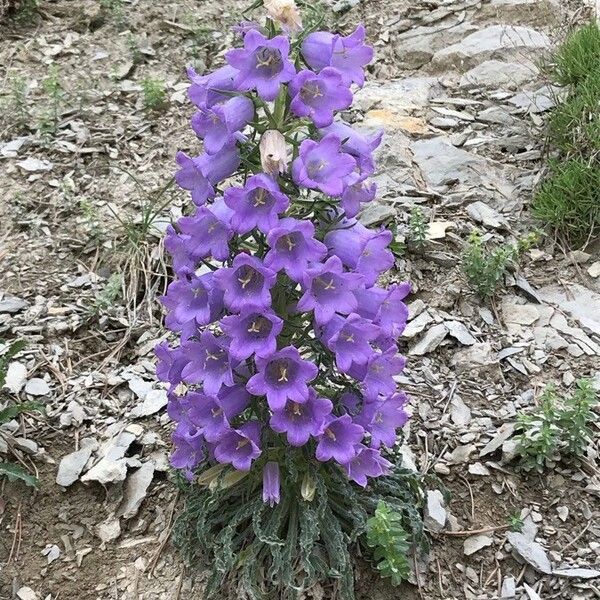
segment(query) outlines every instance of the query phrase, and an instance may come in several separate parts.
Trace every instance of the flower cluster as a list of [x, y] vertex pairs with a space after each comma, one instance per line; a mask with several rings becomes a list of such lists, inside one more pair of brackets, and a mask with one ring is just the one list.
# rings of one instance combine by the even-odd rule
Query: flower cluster
[[[190, 193], [196, 209], [169, 229], [165, 242], [177, 277], [161, 301], [167, 309], [166, 326], [181, 337], [178, 346], [158, 345], [158, 377], [169, 384], [169, 415], [176, 423], [172, 464], [192, 477], [200, 465], [229, 464], [238, 471], [249, 471], [255, 462], [263, 469], [265, 503], [279, 502], [280, 467], [293, 448], [304, 461], [334, 461], [359, 485], [387, 472], [390, 464], [381, 454], [381, 447], [395, 444], [396, 430], [407, 422], [406, 396], [397, 390], [395, 379], [406, 363], [398, 353], [397, 339], [406, 324], [408, 284], [392, 285], [388, 290], [376, 285], [378, 276], [394, 264], [390, 231], [367, 229], [355, 218], [362, 205], [375, 197], [373, 150], [381, 143], [381, 133], [365, 136], [335, 117], [336, 112], [351, 107], [353, 86], [363, 86], [364, 68], [373, 57], [362, 26], [346, 37], [317, 31], [295, 41], [277, 30], [276, 22], [267, 20], [267, 29], [247, 24], [240, 28], [244, 46], [225, 53], [226, 65], [202, 77], [190, 69], [189, 97], [198, 109], [190, 124], [203, 143], [204, 153], [194, 158], [179, 152], [176, 182]], [[288, 15], [289, 24], [299, 24]]]

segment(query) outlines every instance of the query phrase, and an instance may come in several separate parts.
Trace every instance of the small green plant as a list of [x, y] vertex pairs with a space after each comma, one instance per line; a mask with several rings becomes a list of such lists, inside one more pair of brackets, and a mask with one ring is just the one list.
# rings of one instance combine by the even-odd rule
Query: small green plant
[[55, 136], [58, 130], [62, 105], [65, 96], [65, 92], [61, 82], [59, 70], [57, 66], [53, 65], [50, 69], [48, 77], [43, 80], [42, 86], [48, 100], [48, 104], [40, 119], [39, 126], [39, 130], [43, 138], [47, 139]]
[[573, 30], [554, 54], [546, 69], [550, 79], [564, 87], [556, 98], [556, 105], [549, 118], [548, 135], [549, 146], [559, 154], [550, 164], [547, 178], [540, 184], [532, 202], [532, 212], [540, 221], [553, 228], [571, 245], [579, 246], [586, 243], [600, 227], [600, 167], [597, 162], [600, 152], [600, 44], [600, 27], [594, 22]]
[[98, 314], [112, 307], [121, 294], [123, 281], [121, 273], [115, 272], [110, 276], [102, 290], [96, 296], [93, 308], [93, 313]]
[[123, 25], [124, 21], [124, 4], [123, 0], [100, 0], [100, 5], [106, 10], [110, 13], [115, 23], [119, 26]]
[[[30, 486], [37, 487], [39, 482], [37, 478], [28, 473], [23, 467], [13, 462], [0, 460], [0, 476], [4, 476], [11, 480], [20, 480]], [[0, 425], [7, 423], [23, 413], [30, 412], [39, 411], [41, 407], [38, 403], [31, 402], [27, 402], [15, 404], [8, 401], [4, 403], [4, 408], [0, 408]], [[25, 347], [25, 343], [21, 339], [9, 345], [7, 350], [0, 358], [0, 389], [1, 391], [5, 383], [9, 361]], [[2, 392], [0, 391], [0, 400], [2, 400]]]
[[508, 524], [511, 531], [517, 532], [521, 532], [524, 524], [523, 520], [519, 513], [512, 513], [508, 518]]
[[413, 243], [417, 248], [422, 249], [424, 246], [427, 239], [428, 225], [424, 214], [421, 208], [416, 205], [411, 212], [409, 222], [409, 236], [408, 234], [409, 241]]
[[373, 516], [367, 520], [367, 545], [373, 549], [373, 556], [377, 563], [377, 568], [383, 577], [390, 578], [393, 585], [399, 585], [402, 581], [407, 579], [410, 573], [410, 568], [407, 556], [410, 546], [408, 539], [408, 535], [403, 526], [403, 518], [401, 514], [395, 511], [384, 501], [380, 500]]
[[532, 233], [520, 240], [515, 244], [504, 244], [489, 250], [484, 243], [479, 231], [475, 229], [470, 234], [462, 259], [462, 268], [469, 283], [478, 295], [485, 299], [494, 295], [504, 276], [509, 266], [514, 266], [520, 254], [533, 246], [539, 237], [536, 233]]
[[540, 399], [540, 405], [532, 414], [520, 414], [518, 421], [518, 429], [520, 433], [518, 440], [518, 450], [523, 468], [542, 472], [548, 461], [556, 462], [562, 457], [577, 457], [582, 455], [591, 438], [590, 424], [596, 417], [591, 408], [597, 403], [597, 395], [588, 379], [578, 379], [574, 393], [565, 400], [563, 404], [559, 405], [556, 389], [552, 384], [546, 387]]
[[535, 216], [557, 230], [561, 231], [569, 240], [579, 243], [583, 243], [593, 230], [600, 226], [600, 166], [596, 163], [591, 163], [581, 158], [574, 158], [564, 161], [558, 161], [551, 163], [551, 176], [543, 182], [537, 191], [532, 206], [532, 211]]
[[156, 111], [163, 110], [166, 106], [167, 102], [166, 87], [164, 82], [160, 79], [148, 77], [142, 80], [143, 102], [145, 110]]
[[600, 29], [597, 23], [592, 22], [573, 31], [557, 50], [552, 60], [551, 71], [557, 83], [563, 86], [578, 86], [590, 77], [600, 77]]
[[1, 122], [19, 131], [24, 130], [28, 124], [30, 115], [29, 114], [27, 97], [28, 89], [27, 79], [17, 74], [9, 75], [7, 82], [7, 92], [0, 100], [0, 110]]

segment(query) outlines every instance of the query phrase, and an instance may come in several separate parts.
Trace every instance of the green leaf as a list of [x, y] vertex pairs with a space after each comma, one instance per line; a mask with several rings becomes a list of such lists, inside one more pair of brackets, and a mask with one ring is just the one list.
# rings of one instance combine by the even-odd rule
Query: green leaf
[[21, 414], [27, 412], [41, 412], [43, 408], [43, 405], [37, 402], [24, 402], [19, 404], [10, 405], [0, 411], [0, 424], [6, 423]]
[[1, 462], [0, 465], [0, 475], [4, 475], [11, 481], [21, 480], [29, 486], [37, 488], [39, 484], [39, 480], [34, 476], [31, 475], [21, 467], [13, 463]]

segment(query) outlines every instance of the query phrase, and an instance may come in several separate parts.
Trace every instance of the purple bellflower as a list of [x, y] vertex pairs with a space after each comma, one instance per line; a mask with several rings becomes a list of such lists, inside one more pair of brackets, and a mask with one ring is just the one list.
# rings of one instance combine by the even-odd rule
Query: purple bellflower
[[320, 436], [316, 451], [316, 458], [320, 461], [324, 462], [333, 459], [340, 464], [348, 463], [356, 454], [356, 446], [362, 439], [364, 435], [364, 430], [360, 425], [353, 423], [350, 415], [344, 415], [340, 417], [332, 417], [325, 423], [323, 434]]
[[271, 299], [270, 288], [275, 284], [276, 273], [263, 265], [260, 259], [241, 252], [236, 256], [231, 268], [224, 268], [215, 273], [216, 284], [224, 291], [224, 303], [231, 311], [238, 312], [248, 303], [265, 309], [271, 305]]
[[267, 242], [271, 249], [265, 257], [264, 263], [268, 267], [276, 271], [283, 269], [294, 282], [301, 282], [310, 262], [317, 262], [324, 258], [327, 252], [327, 247], [322, 243], [314, 239], [314, 225], [308, 221], [302, 221], [291, 218], [285, 218], [280, 221], [277, 227], [273, 228], [267, 236]]
[[234, 187], [227, 189], [224, 195], [225, 203], [234, 213], [231, 222], [233, 228], [239, 233], [246, 233], [256, 227], [267, 235], [278, 223], [278, 215], [289, 207], [289, 199], [280, 190], [279, 186], [269, 175], [259, 174], [250, 177], [244, 187]]
[[218, 103], [224, 102], [232, 97], [231, 92], [236, 91], [236, 86], [234, 81], [238, 71], [229, 65], [227, 65], [207, 75], [199, 76], [192, 67], [188, 67], [187, 73], [191, 83], [188, 92], [190, 99], [197, 107], [202, 109], [209, 108]]
[[249, 471], [251, 467], [252, 461], [259, 457], [262, 452], [260, 448], [261, 426], [259, 422], [255, 421], [249, 421], [243, 425], [238, 429], [231, 429], [225, 433], [217, 444], [214, 449], [214, 455], [218, 462], [230, 464], [236, 469], [242, 471]]
[[334, 111], [348, 108], [352, 102], [352, 94], [344, 82], [340, 72], [332, 68], [325, 68], [317, 74], [309, 70], [304, 70], [298, 73], [290, 83], [289, 87], [292, 97], [290, 108], [295, 115], [302, 117], [310, 117], [317, 127], [325, 127], [332, 124]]
[[276, 338], [281, 332], [284, 322], [271, 311], [264, 308], [245, 304], [239, 315], [226, 316], [221, 321], [221, 327], [231, 340], [229, 350], [232, 357], [239, 361], [247, 359], [255, 352], [257, 356], [264, 357], [273, 354], [276, 349]]
[[316, 32], [308, 35], [302, 45], [302, 55], [311, 68], [318, 71], [330, 66], [338, 70], [341, 74], [347, 86], [353, 82], [362, 87], [364, 83], [364, 67], [373, 59], [373, 48], [364, 44], [365, 36], [365, 28], [360, 24], [354, 32], [347, 36], [334, 35], [328, 32]]
[[301, 186], [314, 189], [318, 189], [324, 193], [333, 196], [341, 196], [344, 190], [344, 178], [354, 170], [356, 163], [352, 156], [340, 151], [341, 145], [341, 139], [334, 134], [326, 136], [318, 142], [307, 139], [300, 144], [299, 155], [292, 163], [292, 175], [295, 182]]
[[305, 292], [299, 301], [297, 307], [301, 311], [306, 311], [314, 309], [315, 319], [318, 324], [323, 324], [330, 320], [336, 312], [343, 314], [349, 314], [357, 309], [357, 300], [352, 292], [362, 284], [363, 278], [359, 273], [344, 272], [340, 259], [336, 256], [331, 256], [325, 263], [316, 265], [307, 270], [304, 279]]
[[268, 504], [272, 507], [280, 502], [280, 470], [279, 463], [272, 461], [268, 461], [263, 468], [263, 502]]
[[361, 444], [355, 447], [356, 453], [354, 457], [343, 466], [349, 478], [362, 487], [366, 487], [367, 483], [367, 477], [378, 477], [382, 475], [387, 474], [392, 466], [392, 463], [383, 458], [378, 450], [372, 448], [368, 448]]
[[311, 436], [315, 437], [321, 434], [327, 417], [332, 413], [333, 405], [329, 399], [317, 397], [315, 391], [310, 388], [308, 400], [302, 404], [291, 400], [287, 401], [283, 409], [273, 412], [270, 421], [271, 428], [278, 433], [286, 433], [288, 444], [297, 447], [306, 444]]
[[225, 55], [226, 61], [239, 72], [234, 80], [238, 90], [242, 91], [254, 89], [263, 100], [274, 101], [279, 92], [281, 84], [289, 82], [294, 76], [296, 72], [293, 64], [288, 58], [290, 46], [289, 41], [285, 36], [279, 36], [269, 39], [256, 30], [249, 30], [244, 37], [244, 48], [230, 50]]
[[301, 358], [297, 349], [292, 346], [288, 346], [265, 358], [259, 357], [255, 360], [258, 372], [249, 379], [246, 386], [248, 391], [255, 396], [266, 396], [270, 408], [274, 411], [279, 411], [283, 409], [288, 399], [298, 403], [305, 403], [309, 397], [308, 383], [317, 376], [318, 370], [316, 365]]

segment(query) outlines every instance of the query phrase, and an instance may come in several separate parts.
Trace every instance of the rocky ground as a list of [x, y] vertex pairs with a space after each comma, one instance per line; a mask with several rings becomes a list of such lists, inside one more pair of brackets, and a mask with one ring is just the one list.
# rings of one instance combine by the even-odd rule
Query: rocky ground
[[[173, 188], [158, 194], [172, 174], [176, 149], [191, 150], [196, 145], [189, 129], [184, 66], [192, 62], [200, 70], [220, 64], [243, 5], [236, 0], [197, 4], [189, 0], [156, 4], [147, 0], [119, 3], [41, 1], [40, 14], [16, 26], [0, 25], [0, 67], [4, 99], [14, 97], [15, 77], [24, 78], [26, 102], [4, 111], [0, 130], [1, 230], [0, 337], [26, 339], [27, 347], [10, 366], [7, 394], [45, 403], [48, 418], [32, 415], [8, 424], [4, 437], [19, 460], [42, 480], [38, 491], [3, 482], [0, 491], [0, 599], [169, 599], [201, 597], [202, 573], [186, 569], [168, 539], [180, 500], [168, 476], [169, 426], [164, 389], [154, 381], [152, 347], [165, 336], [155, 299], [164, 286], [166, 269], [160, 239], [166, 223], [181, 212], [185, 197]], [[543, 169], [545, 115], [561, 92], [549, 86], [536, 65], [569, 25], [589, 16], [584, 3], [553, 0], [340, 0], [327, 8], [329, 21], [344, 32], [363, 21], [378, 52], [369, 82], [356, 96], [355, 108], [345, 116], [364, 129], [385, 128], [387, 137], [379, 152], [379, 199], [361, 215], [366, 224], [395, 224], [399, 242], [407, 238], [409, 215], [419, 206], [429, 224], [425, 247], [408, 246], [389, 278], [414, 283], [404, 347], [410, 362], [399, 382], [410, 394], [414, 414], [401, 448], [406, 464], [423, 473], [436, 474], [451, 494], [448, 504], [435, 490], [427, 495], [426, 524], [432, 536], [432, 552], [412, 584], [397, 590], [360, 572], [358, 598], [581, 599], [600, 597], [600, 491], [598, 430], [581, 463], [557, 464], [540, 476], [516, 469], [514, 427], [517, 415], [535, 407], [544, 386], [553, 381], [563, 395], [579, 376], [591, 377], [600, 389], [600, 249], [592, 242], [584, 252], [570, 252], [548, 236], [524, 255], [519, 272], [510, 273], [499, 297], [484, 304], [470, 291], [459, 263], [469, 232], [477, 226], [490, 242], [516, 241], [534, 229], [527, 204]], [[166, 81], [168, 103], [163, 113], [144, 110], [141, 89], [146, 76]], [[128, 239], [155, 203], [166, 206], [131, 254]], [[60, 94], [43, 84], [50, 74], [59, 80]], [[507, 527], [517, 516], [525, 523], [519, 534]], [[57, 118], [48, 136], [48, 113]]]

